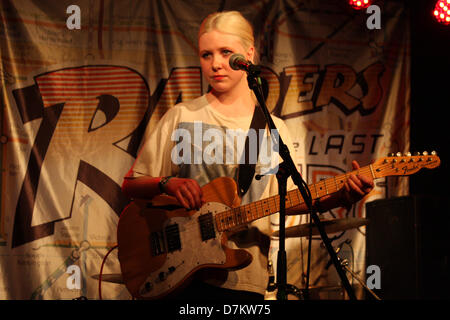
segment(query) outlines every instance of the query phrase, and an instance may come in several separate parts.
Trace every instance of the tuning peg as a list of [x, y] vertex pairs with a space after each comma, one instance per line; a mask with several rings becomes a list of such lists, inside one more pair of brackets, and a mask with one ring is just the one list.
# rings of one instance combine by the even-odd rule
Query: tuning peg
[[408, 152], [404, 153], [404, 156], [410, 157], [411, 156], [411, 152]]
[[432, 155], [434, 156], [438, 154], [437, 153], [436, 151], [432, 151], [431, 154]]
[[422, 155], [427, 156], [428, 154], [427, 150], [426, 152], [425, 150], [422, 154]]
[[397, 152], [396, 155], [397, 157], [401, 157], [402, 155], [402, 153], [401, 152]]

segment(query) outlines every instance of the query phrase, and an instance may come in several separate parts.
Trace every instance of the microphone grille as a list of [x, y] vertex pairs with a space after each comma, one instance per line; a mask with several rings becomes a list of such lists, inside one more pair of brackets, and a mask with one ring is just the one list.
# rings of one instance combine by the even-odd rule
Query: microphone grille
[[245, 57], [241, 54], [235, 53], [236, 54], [232, 54], [229, 60], [229, 63], [230, 67], [234, 70], [240, 70], [238, 64], [237, 66], [237, 61], [241, 60], [245, 61]]

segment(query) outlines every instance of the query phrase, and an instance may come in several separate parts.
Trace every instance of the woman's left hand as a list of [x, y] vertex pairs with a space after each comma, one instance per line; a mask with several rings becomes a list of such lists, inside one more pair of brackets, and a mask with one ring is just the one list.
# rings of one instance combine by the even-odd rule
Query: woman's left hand
[[[349, 208], [354, 203], [360, 200], [365, 196], [372, 191], [374, 187], [374, 183], [372, 178], [367, 176], [351, 174], [348, 179], [344, 184], [344, 186], [341, 190], [341, 201], [343, 202], [343, 206]], [[352, 161], [352, 166], [353, 170], [358, 170], [360, 167], [357, 161]]]

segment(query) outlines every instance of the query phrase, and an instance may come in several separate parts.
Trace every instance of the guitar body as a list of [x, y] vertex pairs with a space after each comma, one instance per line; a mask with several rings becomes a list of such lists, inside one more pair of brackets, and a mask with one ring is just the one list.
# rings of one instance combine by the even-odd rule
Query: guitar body
[[233, 179], [224, 177], [214, 180], [201, 188], [206, 202], [199, 211], [188, 211], [180, 205], [174, 197], [163, 195], [155, 197], [151, 201], [139, 200], [133, 201], [122, 213], [119, 220], [117, 233], [118, 245], [118, 253], [123, 279], [128, 290], [135, 298], [144, 299], [158, 299], [174, 293], [188, 283], [197, 271], [208, 268], [232, 269], [248, 265], [253, 258], [247, 251], [230, 249], [227, 245], [227, 232], [220, 232], [214, 226], [213, 217], [218, 213], [240, 205], [240, 200], [237, 193], [237, 186]]

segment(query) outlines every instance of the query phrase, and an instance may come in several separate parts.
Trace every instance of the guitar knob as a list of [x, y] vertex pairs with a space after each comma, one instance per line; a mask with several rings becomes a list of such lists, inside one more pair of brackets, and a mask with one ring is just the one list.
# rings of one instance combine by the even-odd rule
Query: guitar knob
[[402, 155], [402, 153], [401, 152], [397, 152], [396, 155], [397, 157], [401, 157]]
[[411, 152], [408, 152], [404, 153], [404, 156], [410, 157], [411, 156]]
[[437, 153], [436, 151], [432, 151], [431, 154], [432, 155], [434, 156], [438, 154]]
[[421, 155], [420, 152], [416, 152], [415, 151], [414, 156], [420, 156]]
[[427, 150], [426, 152], [425, 150], [422, 154], [422, 155], [427, 156], [428, 154]]
[[390, 153], [388, 153], [388, 157], [394, 157], [395, 154], [392, 152]]
[[152, 290], [153, 289], [153, 285], [152, 283], [147, 281], [144, 285], [144, 286], [145, 287], [141, 288], [140, 293], [141, 295], [146, 294]]
[[160, 272], [158, 276], [159, 280], [162, 281], [166, 280], [167, 278], [167, 274], [164, 272]]

